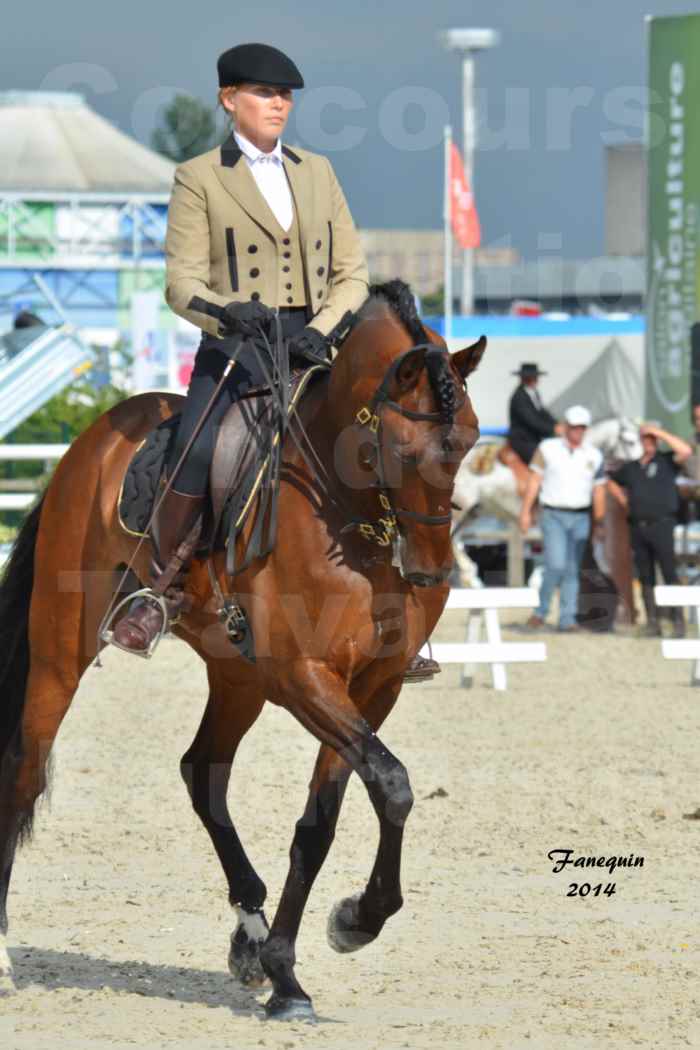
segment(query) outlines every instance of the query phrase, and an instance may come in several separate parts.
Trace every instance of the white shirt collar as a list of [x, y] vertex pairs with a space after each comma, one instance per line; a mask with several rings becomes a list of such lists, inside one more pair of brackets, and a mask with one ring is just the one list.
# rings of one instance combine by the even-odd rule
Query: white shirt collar
[[234, 137], [239, 147], [252, 165], [262, 157], [266, 158], [270, 157], [280, 164], [283, 162], [281, 140], [278, 138], [271, 153], [267, 154], [262, 151], [239, 132], [235, 130], [233, 130]]

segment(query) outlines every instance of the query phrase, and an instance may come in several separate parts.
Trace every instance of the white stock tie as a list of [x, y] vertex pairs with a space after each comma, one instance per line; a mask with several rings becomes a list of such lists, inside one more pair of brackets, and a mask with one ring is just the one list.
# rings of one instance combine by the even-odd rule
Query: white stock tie
[[293, 218], [293, 209], [291, 193], [283, 166], [276, 156], [261, 154], [252, 166], [252, 172], [255, 178], [257, 185], [282, 229], [286, 231], [290, 228]]

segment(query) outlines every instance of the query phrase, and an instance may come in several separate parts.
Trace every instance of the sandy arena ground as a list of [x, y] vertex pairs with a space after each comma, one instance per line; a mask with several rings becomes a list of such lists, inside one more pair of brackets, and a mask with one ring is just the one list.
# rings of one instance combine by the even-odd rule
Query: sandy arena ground
[[[626, 635], [570, 637], [547, 633], [548, 663], [512, 667], [508, 694], [494, 694], [484, 668], [471, 691], [458, 689], [458, 668], [450, 667], [431, 685], [406, 688], [382, 735], [410, 770], [417, 802], [407, 829], [403, 882], [406, 907], [387, 924], [379, 941], [353, 956], [337, 956], [325, 942], [327, 911], [339, 897], [363, 887], [377, 842], [374, 818], [359, 781], [351, 784], [334, 848], [312, 894], [298, 945], [298, 973], [321, 1018], [316, 1027], [265, 1022], [257, 999], [235, 989], [225, 967], [232, 923], [218, 862], [180, 783], [177, 761], [193, 737], [205, 701], [204, 671], [184, 644], [168, 640], [150, 666], [115, 651], [107, 654], [106, 669], [87, 674], [58, 741], [53, 799], [40, 810], [35, 841], [18, 857], [10, 902], [10, 946], [20, 993], [0, 1002], [0, 1045], [11, 1050], [159, 1047], [198, 1050], [394, 1048], [500, 1048], [513, 1050], [700, 1046], [699, 820], [686, 817], [700, 808], [700, 691], [689, 688], [689, 664], [662, 660], [659, 643]], [[241, 835], [269, 889], [270, 913], [281, 889], [293, 826], [302, 808], [316, 745], [287, 715], [269, 706], [241, 749], [230, 798]], [[566, 847], [578, 854], [644, 856], [644, 868], [554, 875], [547, 853]], [[615, 896], [566, 897], [570, 882], [616, 882]], [[463, 613], [445, 615], [437, 636], [442, 641], [463, 638]]]

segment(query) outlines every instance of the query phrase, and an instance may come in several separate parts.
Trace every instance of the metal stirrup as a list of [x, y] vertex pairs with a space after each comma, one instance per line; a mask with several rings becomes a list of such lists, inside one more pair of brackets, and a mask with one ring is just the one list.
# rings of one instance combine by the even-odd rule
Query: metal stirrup
[[[158, 644], [168, 631], [171, 625], [170, 615], [165, 597], [154, 592], [152, 588], [143, 588], [125, 596], [107, 615], [100, 624], [99, 637], [104, 642], [131, 654], [147, 659], [151, 657]], [[140, 650], [129, 648], [120, 644], [114, 637], [114, 625], [121, 610], [138, 598], [155, 605], [162, 612], [162, 623], [161, 627], [146, 649]]]

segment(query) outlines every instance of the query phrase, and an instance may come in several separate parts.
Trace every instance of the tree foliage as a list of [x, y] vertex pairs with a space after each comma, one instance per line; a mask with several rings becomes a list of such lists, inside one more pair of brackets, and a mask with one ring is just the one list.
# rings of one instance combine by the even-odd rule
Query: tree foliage
[[177, 94], [164, 110], [161, 125], [153, 131], [151, 141], [153, 148], [177, 163], [181, 163], [214, 147], [221, 141], [222, 133], [217, 129], [215, 110], [198, 99], [184, 94]]
[[[70, 443], [100, 416], [128, 395], [126, 391], [112, 384], [95, 389], [87, 378], [80, 378], [55, 396], [14, 430], [7, 440], [12, 444], [53, 443]], [[22, 465], [27, 467], [35, 465], [29, 462]]]
[[444, 313], [445, 303], [444, 288], [441, 284], [439, 288], [432, 292], [423, 294], [421, 301], [423, 315], [440, 315]]

